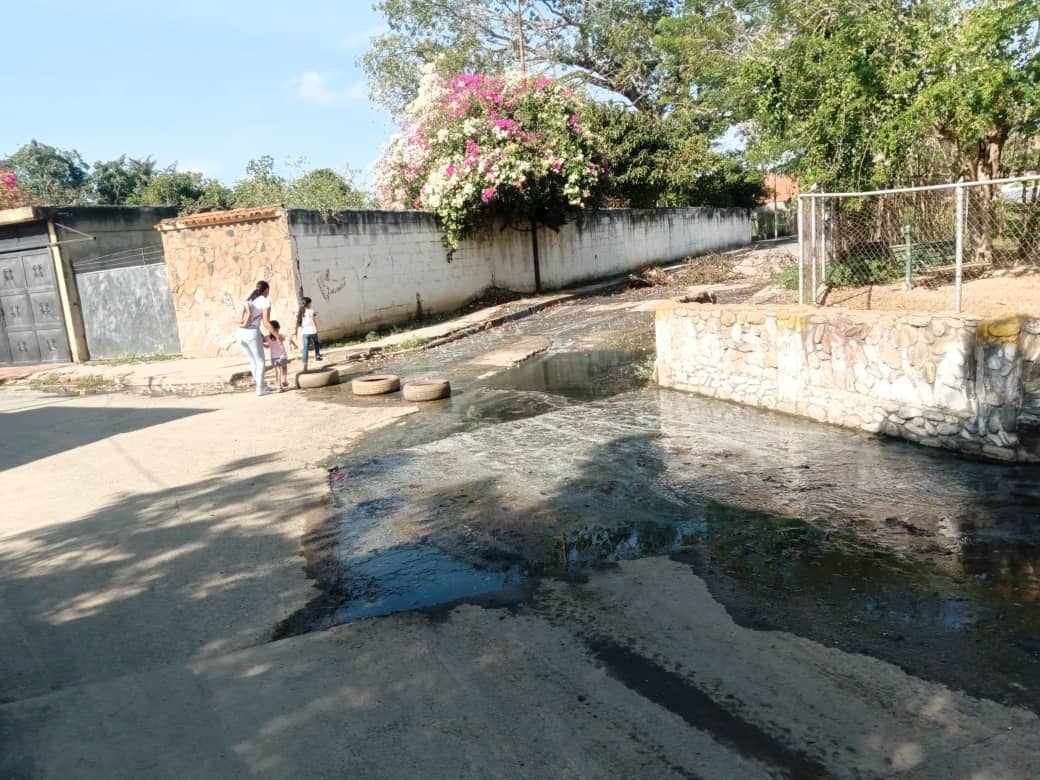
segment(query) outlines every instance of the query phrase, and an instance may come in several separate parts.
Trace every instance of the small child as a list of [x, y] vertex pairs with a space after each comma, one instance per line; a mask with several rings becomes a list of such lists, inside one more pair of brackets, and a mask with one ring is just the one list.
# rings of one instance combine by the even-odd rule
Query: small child
[[311, 306], [311, 298], [303, 297], [301, 306], [298, 312], [296, 320], [296, 332], [302, 332], [303, 338], [302, 361], [304, 370], [307, 370], [308, 359], [310, 347], [313, 345], [316, 361], [322, 362], [316, 322], [317, 314]]
[[[265, 340], [265, 345], [269, 348], [272, 366], [275, 370], [280, 392], [284, 392], [288, 389], [287, 370], [288, 357], [284, 344], [287, 338], [280, 334], [280, 323], [275, 320], [270, 320], [271, 332]], [[292, 347], [296, 347], [295, 343], [291, 338], [289, 342]]]

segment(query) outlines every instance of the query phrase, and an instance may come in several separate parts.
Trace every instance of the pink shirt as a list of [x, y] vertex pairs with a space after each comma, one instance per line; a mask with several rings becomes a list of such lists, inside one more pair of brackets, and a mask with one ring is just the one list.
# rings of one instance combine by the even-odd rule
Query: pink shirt
[[268, 341], [271, 359], [286, 358], [287, 354], [283, 343], [284, 337], [280, 336], [271, 336]]

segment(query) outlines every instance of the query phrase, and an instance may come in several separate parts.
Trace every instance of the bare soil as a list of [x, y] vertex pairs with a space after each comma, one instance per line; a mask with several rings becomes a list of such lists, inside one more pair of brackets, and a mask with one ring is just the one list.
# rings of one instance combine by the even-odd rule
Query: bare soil
[[[1026, 274], [976, 279], [963, 282], [962, 312], [989, 317], [1015, 313], [1040, 315], [1040, 268]], [[955, 304], [953, 284], [934, 288], [920, 287], [908, 291], [903, 289], [902, 283], [889, 284], [855, 288], [838, 288], [831, 290], [826, 299], [827, 305], [858, 309], [937, 311], [954, 312]]]

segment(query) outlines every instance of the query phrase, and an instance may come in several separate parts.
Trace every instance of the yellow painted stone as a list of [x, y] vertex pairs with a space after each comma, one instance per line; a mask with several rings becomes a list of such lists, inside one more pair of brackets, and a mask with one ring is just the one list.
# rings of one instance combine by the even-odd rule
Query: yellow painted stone
[[807, 315], [799, 312], [784, 311], [780, 311], [777, 316], [778, 326], [782, 329], [788, 329], [796, 331], [803, 331], [807, 323]]
[[982, 342], [997, 343], [1016, 343], [1020, 334], [1025, 317], [1021, 315], [1008, 315], [1000, 318], [980, 321], [977, 327], [977, 336]]
[[662, 320], [667, 319], [676, 305], [675, 300], [665, 300], [657, 308], [655, 312], [655, 320]]

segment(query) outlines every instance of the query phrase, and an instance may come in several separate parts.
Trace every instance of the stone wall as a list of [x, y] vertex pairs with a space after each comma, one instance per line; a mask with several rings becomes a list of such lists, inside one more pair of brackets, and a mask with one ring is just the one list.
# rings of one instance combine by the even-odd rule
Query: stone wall
[[1037, 424], [1040, 419], [1040, 320], [1019, 315], [995, 320], [959, 315], [943, 316], [767, 306], [713, 306], [670, 302], [659, 309], [656, 322], [658, 383], [665, 386], [909, 440], [920, 444], [1003, 460], [1040, 460]]
[[297, 283], [290, 245], [287, 219], [284, 209], [273, 207], [208, 213], [162, 221], [158, 226], [163, 239], [168, 279], [179, 329], [181, 353], [186, 356], [201, 357], [237, 354], [240, 350], [233, 337], [242, 301], [249, 295], [258, 280], [267, 280], [271, 284], [272, 318], [280, 320], [285, 328], [294, 319], [297, 308]]

